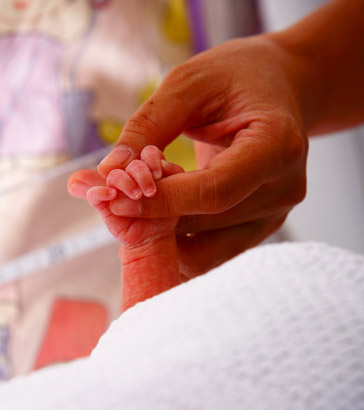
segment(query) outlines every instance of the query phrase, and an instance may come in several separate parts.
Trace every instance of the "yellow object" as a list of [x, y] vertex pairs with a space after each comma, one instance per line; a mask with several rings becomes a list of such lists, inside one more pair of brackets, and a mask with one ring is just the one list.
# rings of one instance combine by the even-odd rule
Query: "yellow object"
[[166, 35], [171, 41], [178, 43], [188, 44], [191, 38], [188, 21], [187, 13], [187, 9], [186, 5], [185, 0], [169, 0], [169, 1], [166, 7], [167, 8], [163, 24], [163, 28]]
[[98, 129], [100, 137], [101, 137], [102, 141], [108, 144], [114, 144], [118, 139], [122, 130], [123, 126], [121, 123], [115, 121], [109, 120], [100, 121], [98, 125]]
[[164, 152], [166, 158], [168, 162], [176, 163], [183, 167], [185, 171], [191, 171], [197, 169], [195, 153], [192, 140], [191, 140], [183, 136], [180, 136], [169, 145], [166, 148]]
[[[191, 171], [197, 169], [195, 153], [192, 140], [189, 139], [181, 135], [169, 145], [165, 149], [164, 153], [166, 157], [167, 161], [178, 164], [183, 167], [185, 171]], [[123, 127], [119, 122], [108, 120], [110, 121], [101, 121], [99, 124], [99, 133], [103, 141], [109, 144], [114, 144], [118, 139]], [[157, 88], [161, 80], [155, 78], [146, 83], [146, 84], [141, 90], [138, 99], [139, 104], [141, 104], [149, 98]]]
[[[164, 153], [166, 157], [167, 161], [181, 165], [185, 171], [191, 171], [196, 169], [196, 161], [194, 149], [192, 141], [184, 136], [180, 136], [169, 145], [165, 149]], [[123, 126], [121, 123], [109, 120], [107, 121], [100, 121], [98, 128], [99, 134], [103, 142], [110, 144], [114, 144], [118, 139], [121, 133]]]

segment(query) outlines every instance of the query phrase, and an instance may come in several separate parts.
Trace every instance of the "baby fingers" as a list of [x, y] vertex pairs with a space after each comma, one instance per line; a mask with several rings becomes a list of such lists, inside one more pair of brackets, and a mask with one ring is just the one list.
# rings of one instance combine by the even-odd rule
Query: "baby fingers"
[[161, 164], [163, 172], [163, 176], [169, 176], [180, 173], [184, 172], [184, 169], [180, 166], [176, 164], [168, 162], [163, 159], [161, 162]]
[[141, 160], [145, 162], [148, 166], [153, 176], [154, 180], [158, 180], [162, 178], [162, 173], [163, 175], [162, 169], [161, 160], [164, 160], [164, 155], [162, 151], [157, 147], [152, 145], [148, 145], [142, 150], [141, 155]]
[[115, 189], [104, 187], [96, 186], [89, 189], [86, 196], [89, 203], [98, 210], [106, 225], [111, 234], [121, 242], [124, 240], [124, 235], [125, 233], [132, 223], [132, 221], [128, 218], [119, 217], [112, 214], [110, 210], [110, 203], [109, 201], [114, 199], [119, 195]]
[[136, 199], [140, 199], [142, 195], [149, 197], [155, 196], [157, 189], [152, 174], [147, 164], [140, 160], [133, 160], [128, 166], [125, 171], [119, 170], [115, 170], [111, 171], [107, 179], [107, 185], [117, 189], [122, 192], [130, 198], [134, 200]]
[[155, 181], [156, 180], [179, 173], [184, 172], [183, 168], [178, 165], [170, 163], [165, 160], [162, 152], [156, 146], [147, 146], [142, 151], [140, 160], [134, 160], [129, 164], [125, 170], [117, 169], [112, 170], [109, 174], [106, 181], [107, 186], [116, 189], [134, 201], [141, 199], [142, 196], [151, 197], [155, 196], [157, 189]]
[[[100, 211], [102, 212], [104, 208], [105, 202], [105, 201], [109, 201], [115, 199], [117, 195], [117, 191], [115, 189], [106, 187], [98, 186], [96, 186], [91, 188], [87, 191], [86, 198], [90, 205], [96, 208]], [[108, 203], [107, 206], [108, 208]]]
[[143, 192], [136, 182], [134, 180], [126, 171], [118, 169], [113, 169], [109, 174], [107, 178], [107, 184], [109, 187], [113, 187], [118, 190], [122, 192], [131, 199], [136, 200], [140, 199], [143, 195]]
[[141, 160], [147, 164], [153, 176], [154, 180], [158, 180], [164, 177], [172, 175], [179, 173], [184, 172], [183, 168], [176, 164], [170, 163], [166, 161], [163, 152], [159, 148], [155, 146], [150, 145], [145, 147], [141, 153]]

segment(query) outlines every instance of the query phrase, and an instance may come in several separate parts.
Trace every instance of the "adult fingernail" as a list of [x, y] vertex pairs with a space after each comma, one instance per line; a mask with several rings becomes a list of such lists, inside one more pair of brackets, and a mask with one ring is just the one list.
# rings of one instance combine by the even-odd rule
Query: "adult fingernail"
[[126, 162], [132, 155], [132, 151], [127, 147], [124, 146], [114, 147], [114, 149], [99, 163], [104, 165], [107, 164], [114, 164], [119, 166]]
[[112, 201], [111, 206], [111, 210], [114, 214], [122, 216], [131, 217], [137, 216], [139, 215], [141, 211], [141, 207], [139, 201], [134, 200], [127, 198], [121, 198], [123, 199], [119, 199]]

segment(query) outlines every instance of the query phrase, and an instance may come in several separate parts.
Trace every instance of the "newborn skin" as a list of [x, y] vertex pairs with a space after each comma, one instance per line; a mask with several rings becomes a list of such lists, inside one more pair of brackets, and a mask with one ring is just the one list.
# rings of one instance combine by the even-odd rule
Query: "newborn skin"
[[181, 276], [179, 272], [175, 230], [178, 221], [178, 217], [154, 219], [115, 216], [111, 211], [113, 199], [130, 198], [136, 202], [143, 196], [152, 197], [157, 194], [156, 185], [154, 181], [183, 171], [183, 169], [177, 165], [166, 162], [162, 152], [155, 146], [146, 146], [143, 151], [140, 160], [135, 160], [124, 170], [113, 170], [109, 175], [106, 181], [101, 177], [96, 178], [92, 171], [80, 171], [72, 176], [68, 184], [69, 192], [74, 196], [87, 199], [89, 203], [99, 211], [108, 229], [121, 243], [120, 256], [122, 263], [122, 296], [121, 311], [123, 312], [137, 303], [163, 292], [181, 283]]

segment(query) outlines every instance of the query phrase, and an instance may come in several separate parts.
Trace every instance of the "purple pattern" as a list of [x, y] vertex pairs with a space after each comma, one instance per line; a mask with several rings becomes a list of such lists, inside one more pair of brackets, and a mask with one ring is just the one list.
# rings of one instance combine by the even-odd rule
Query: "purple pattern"
[[187, 0], [187, 3], [189, 12], [191, 28], [193, 33], [194, 41], [194, 51], [197, 53], [206, 50], [208, 47], [206, 36], [206, 32], [202, 15], [201, 6], [200, 0]]

